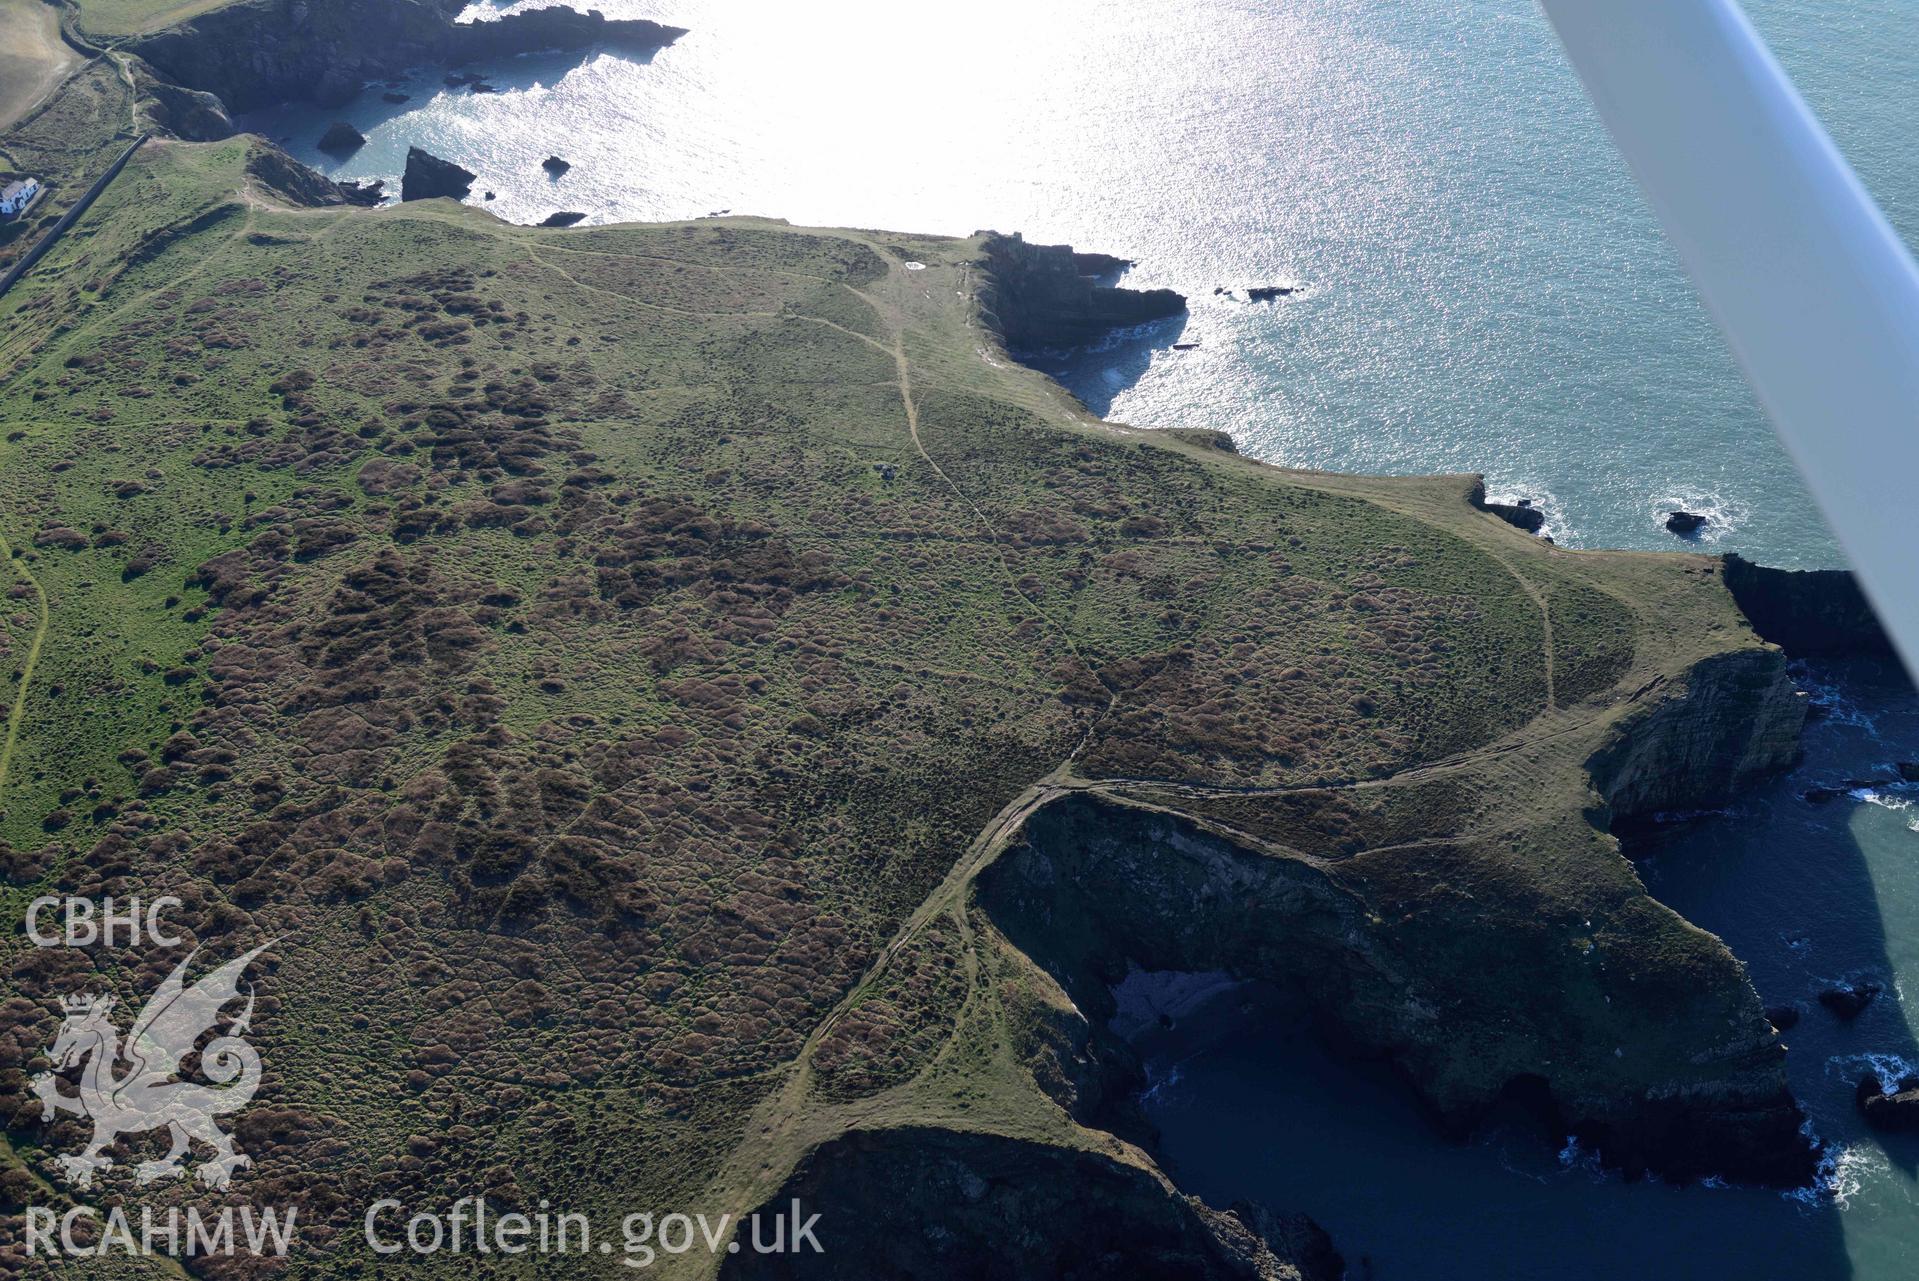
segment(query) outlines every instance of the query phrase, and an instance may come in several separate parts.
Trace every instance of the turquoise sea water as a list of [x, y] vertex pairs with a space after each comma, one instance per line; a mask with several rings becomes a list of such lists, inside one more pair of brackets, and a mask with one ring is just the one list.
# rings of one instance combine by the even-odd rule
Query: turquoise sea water
[[[1674, 547], [1659, 520], [1674, 505], [1710, 513], [1706, 545], [1793, 567], [1838, 564], [1837, 552], [1538, 17], [1527, 0], [1074, 0], [934, 6], [843, 0], [781, 6], [725, 0], [596, 0], [608, 13], [673, 21], [692, 33], [656, 56], [532, 56], [482, 68], [497, 94], [445, 90], [437, 70], [404, 86], [410, 102], [274, 112], [247, 122], [333, 174], [397, 179], [410, 143], [474, 168], [501, 216], [528, 223], [565, 209], [599, 220], [684, 218], [723, 209], [814, 223], [962, 233], [988, 226], [1138, 258], [1129, 283], [1177, 287], [1193, 300], [1188, 318], [1050, 364], [1100, 414], [1143, 425], [1225, 427], [1248, 453], [1294, 465], [1388, 472], [1485, 471], [1492, 490], [1541, 500], [1560, 541], [1580, 546]], [[1857, 666], [1807, 671], [1841, 710], [1814, 728], [1803, 768], [1732, 812], [1668, 830], [1642, 869], [1650, 889], [1734, 946], [1770, 1003], [1809, 1004], [1791, 1040], [1794, 1086], [1837, 1156], [1830, 1197], [1625, 1184], [1594, 1174], [1552, 1137], [1505, 1129], [1463, 1148], [1435, 1140], [1393, 1084], [1327, 1060], [1284, 1020], [1198, 1019], [1161, 1053], [1153, 1113], [1182, 1180], [1218, 1203], [1246, 1195], [1314, 1212], [1378, 1278], [1651, 1277], [1906, 1278], [1919, 1271], [1919, 1148], [1891, 1148], [1858, 1127], [1849, 1098], [1865, 1057], [1912, 1053], [1898, 991], [1919, 982], [1919, 838], [1900, 790], [1812, 807], [1802, 790], [1919, 757], [1919, 704], [1884, 673]], [[1919, 232], [1919, 0], [1754, 0], [1753, 17], [1909, 240]], [[1870, 973], [1893, 989], [1849, 1028], [1809, 1002], [1823, 982]], [[332, 118], [356, 122], [371, 144], [342, 163], [312, 147]], [[1215, 286], [1298, 284], [1293, 299], [1256, 306], [1214, 295]], [[548, 153], [575, 164], [556, 182], [539, 169]]]

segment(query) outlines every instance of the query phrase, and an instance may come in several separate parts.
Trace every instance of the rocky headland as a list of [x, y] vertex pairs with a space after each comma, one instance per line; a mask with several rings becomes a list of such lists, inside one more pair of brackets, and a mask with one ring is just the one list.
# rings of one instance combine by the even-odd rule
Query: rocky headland
[[426, 64], [454, 65], [542, 50], [582, 50], [597, 44], [646, 49], [669, 45], [685, 30], [644, 20], [610, 19], [598, 11], [583, 12], [561, 5], [511, 14], [490, 21], [457, 22], [464, 0], [338, 0], [325, 4], [301, 0], [242, 0], [131, 43], [128, 49], [178, 85], [216, 95], [230, 111], [248, 111], [282, 101], [345, 102], [369, 83]]
[[1074, 346], [1095, 340], [1115, 330], [1173, 317], [1186, 311], [1186, 298], [1172, 290], [1139, 291], [1108, 286], [1100, 282], [1129, 264], [1108, 254], [1079, 254], [1070, 246], [1029, 244], [1018, 234], [984, 233], [982, 241], [986, 279], [979, 296], [982, 317], [1009, 350], [1015, 353]]
[[[1339, 1048], [1395, 1066], [1446, 1133], [1518, 1099], [1614, 1164], [1674, 1178], [1801, 1186], [1816, 1157], [1786, 1086], [1783, 1047], [1737, 959], [1645, 893], [1613, 834], [1660, 813], [1720, 803], [1792, 761], [1806, 713], [1777, 644], [1831, 645], [1864, 625], [1837, 581], [1700, 558], [1569, 553], [1512, 530], [1472, 477], [1366, 478], [1290, 472], [1236, 456], [1228, 437], [1105, 425], [1058, 407], [1059, 398], [997, 357], [1178, 316], [1185, 300], [1103, 284], [1124, 260], [990, 233], [968, 241], [815, 231], [748, 221], [667, 228], [580, 228], [618, 288], [588, 299], [481, 210], [418, 204], [365, 219], [260, 208], [247, 236], [241, 186], [289, 206], [365, 202], [266, 145], [161, 151], [112, 211], [129, 256], [81, 243], [72, 279], [101, 279], [99, 331], [139, 364], [73, 344], [24, 356], [17, 394], [35, 407], [17, 505], [22, 560], [78, 600], [97, 581], [126, 586], [134, 605], [192, 636], [74, 747], [59, 716], [28, 718], [23, 753], [63, 763], [62, 751], [114, 794], [81, 814], [57, 785], [9, 797], [9, 883], [122, 875], [131, 858], [181, 858], [171, 869], [209, 909], [202, 933], [269, 935], [289, 920], [363, 957], [376, 921], [408, 966], [371, 978], [323, 957], [302, 966], [338, 1037], [301, 1043], [284, 1019], [264, 1029], [350, 1083], [380, 1058], [364, 1042], [400, 1027], [406, 1063], [356, 1094], [316, 1157], [319, 1124], [262, 1153], [265, 1172], [325, 1205], [339, 1149], [368, 1187], [413, 1189], [421, 1157], [394, 1158], [391, 1137], [465, 1132], [434, 1154], [430, 1176], [593, 1179], [572, 1158], [636, 1135], [666, 1156], [619, 1167], [667, 1196], [832, 1204], [847, 1227], [825, 1264], [963, 1278], [998, 1257], [1009, 1275], [1331, 1278], [1340, 1272], [1325, 1235], [1299, 1219], [1193, 1201], [1154, 1163], [1132, 1048], [1109, 1025], [1130, 972], [1221, 973], [1289, 991]], [[170, 78], [143, 91], [185, 129], [216, 135], [225, 107], [352, 90], [424, 57], [479, 57], [442, 0], [253, 0], [139, 42]], [[179, 361], [216, 421], [206, 440], [130, 418], [161, 479], [112, 488], [95, 451], [99, 406]], [[218, 487], [288, 495], [166, 547], [169, 518], [142, 506], [148, 482], [218, 476]], [[466, 1124], [438, 1082], [458, 1040], [476, 1078], [552, 1087], [536, 1108], [517, 1084], [483, 1105], [526, 1116], [526, 1132]], [[140, 573], [66, 522], [85, 503], [152, 512]], [[179, 306], [193, 361], [105, 323], [130, 298]], [[416, 148], [406, 199], [466, 195], [474, 175]], [[451, 974], [457, 1027], [418, 1015], [411, 975]], [[566, 1115], [568, 1072], [616, 1083], [605, 1115]], [[598, 15], [544, 20], [512, 39], [611, 39]], [[90, 618], [52, 626], [55, 660], [85, 675]], [[808, 1256], [732, 1256], [728, 1275], [807, 1275]], [[360, 352], [336, 387], [302, 364], [308, 351]], [[617, 689], [647, 709], [642, 726], [572, 691]], [[653, 380], [690, 389], [670, 410], [627, 392]], [[183, 291], [169, 253], [230, 284]], [[818, 387], [872, 392], [821, 415]], [[52, 287], [27, 301], [56, 335]], [[135, 820], [165, 796], [167, 831]]]

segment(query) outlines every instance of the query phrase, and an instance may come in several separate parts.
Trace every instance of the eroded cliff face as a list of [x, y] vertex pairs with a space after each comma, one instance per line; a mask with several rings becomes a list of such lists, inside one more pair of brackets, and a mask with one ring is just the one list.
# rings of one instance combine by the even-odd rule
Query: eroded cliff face
[[1796, 656], [1865, 654], [1891, 656], [1893, 650], [1888, 637], [1850, 570], [1791, 571], [1760, 566], [1731, 553], [1724, 560], [1724, 583], [1758, 635]]
[[597, 12], [581, 13], [565, 6], [536, 10], [482, 23], [455, 23], [466, 0], [246, 0], [134, 42], [132, 49], [166, 77], [187, 88], [216, 94], [231, 111], [246, 111], [288, 99], [343, 103], [370, 80], [393, 76], [415, 66], [450, 63], [545, 49], [582, 49], [601, 42], [656, 47], [676, 40], [685, 30], [643, 20], [609, 20]]
[[[1058, 802], [1029, 819], [1023, 844], [1009, 851], [980, 879], [979, 902], [1010, 941], [1056, 978], [1088, 1020], [1087, 1060], [1124, 1058], [1104, 1029], [1114, 1009], [1110, 988], [1134, 965], [1148, 970], [1211, 971], [1272, 983], [1301, 997], [1333, 1040], [1352, 1052], [1387, 1058], [1400, 1068], [1445, 1131], [1463, 1136], [1502, 1098], [1525, 1098], [1622, 1168], [1684, 1179], [1716, 1175], [1754, 1184], [1798, 1185], [1811, 1176], [1813, 1157], [1783, 1077], [1783, 1055], [1736, 960], [1648, 899], [1609, 893], [1556, 914], [1525, 881], [1492, 882], [1444, 848], [1337, 862], [1255, 851], [1183, 817], [1081, 794]], [[1645, 937], [1661, 937], [1687, 958], [1657, 966], [1638, 950]], [[1631, 946], [1601, 952], [1606, 932], [1586, 915], [1614, 917]], [[1431, 882], [1428, 889], [1407, 890], [1414, 877]]]
[[247, 0], [137, 41], [133, 49], [163, 75], [185, 87], [216, 94], [231, 111], [244, 111], [285, 100], [343, 101], [367, 81], [434, 58], [462, 0], [355, 0], [326, 4], [302, 0]]
[[1224, 1213], [1179, 1193], [1162, 1176], [1138, 1165], [1097, 1152], [946, 1129], [905, 1128], [853, 1132], [815, 1149], [762, 1212], [767, 1224], [797, 1197], [802, 1207], [822, 1213], [816, 1231], [822, 1252], [755, 1253], [748, 1244], [726, 1258], [719, 1275], [726, 1278], [911, 1277], [923, 1281], [991, 1276], [1008, 1281], [1162, 1278], [1168, 1281], [1336, 1281], [1344, 1267], [1323, 1232], [1302, 1217], [1282, 1217], [1245, 1204]]
[[1126, 265], [1110, 255], [1076, 253], [1069, 245], [1030, 245], [1019, 236], [988, 233], [982, 243], [987, 277], [978, 294], [983, 320], [1013, 352], [1069, 347], [1093, 341], [1111, 331], [1179, 315], [1187, 306], [1183, 296], [1171, 290], [1138, 291], [1103, 285], [1099, 279]]
[[1724, 805], [1757, 780], [1791, 766], [1797, 758], [1807, 705], [1788, 675], [1786, 655], [1775, 649], [1750, 649], [1715, 655], [1692, 666], [1681, 684], [1641, 691], [1642, 708], [1622, 720], [1610, 740], [1588, 763], [1593, 785], [1608, 805], [1612, 826], [1625, 827], [1652, 819], [1659, 812], [1704, 809]]

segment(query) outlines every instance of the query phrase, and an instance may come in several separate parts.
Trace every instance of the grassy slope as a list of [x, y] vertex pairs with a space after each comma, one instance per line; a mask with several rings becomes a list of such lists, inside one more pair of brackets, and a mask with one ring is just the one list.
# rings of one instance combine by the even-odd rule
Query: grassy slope
[[145, 34], [186, 21], [205, 13], [225, 7], [236, 0], [77, 0], [80, 27], [90, 36], [110, 38]]
[[0, 0], [0, 129], [9, 126], [53, 90], [78, 61], [80, 56], [62, 41], [59, 32], [58, 9], [40, 0]]
[[[1565, 553], [1468, 508], [1465, 480], [1385, 480], [1280, 472], [1185, 441], [1093, 422], [1047, 381], [992, 354], [963, 302], [975, 286], [968, 243], [733, 222], [542, 233], [439, 202], [374, 212], [284, 211], [240, 189], [246, 142], [150, 147], [36, 276], [0, 306], [0, 533], [17, 552], [0, 648], [22, 729], [5, 784], [6, 919], [42, 890], [181, 892], [195, 936], [222, 955], [257, 937], [284, 936], [256, 1029], [274, 1080], [253, 1111], [251, 1196], [303, 1195], [316, 1216], [385, 1193], [422, 1205], [483, 1187], [593, 1210], [695, 1203], [741, 1210], [771, 1189], [807, 1145], [850, 1124], [940, 1120], [1098, 1145], [1034, 1090], [1016, 1052], [1018, 1021], [1056, 994], [968, 910], [967, 880], [1042, 787], [1093, 787], [1144, 800], [1166, 779], [1223, 800], [1250, 789], [1339, 788], [1439, 762], [1470, 773], [1475, 796], [1449, 815], [1485, 892], [1545, 904], [1552, 928], [1595, 895], [1633, 907], [1610, 947], [1656, 970], [1724, 953], [1643, 899], [1627, 865], [1577, 817], [1587, 797], [1578, 764], [1621, 707], [1613, 694], [1750, 639], [1703, 558]], [[10, 956], [26, 995], [66, 989], [75, 958]], [[152, 982], [134, 955], [103, 954], [99, 969], [131, 1001]], [[864, 1011], [822, 1070], [820, 1023], [835, 1008]], [[44, 1006], [12, 1008], [22, 1054], [52, 1033]], [[50, 630], [29, 683], [37, 584], [51, 601]]]

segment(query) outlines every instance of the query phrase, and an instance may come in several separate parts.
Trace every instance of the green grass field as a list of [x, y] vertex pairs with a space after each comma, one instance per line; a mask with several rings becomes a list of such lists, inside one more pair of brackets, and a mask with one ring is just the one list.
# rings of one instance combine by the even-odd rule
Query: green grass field
[[[1547, 1030], [1635, 1036], [1675, 1063], [1752, 1001], [1725, 949], [1650, 903], [1611, 842], [1588, 825], [1585, 763], [1651, 679], [1680, 684], [1696, 660], [1757, 647], [1702, 557], [1567, 553], [1469, 507], [1469, 479], [1388, 480], [1283, 472], [1178, 437], [1095, 422], [1045, 379], [1004, 359], [975, 319], [976, 243], [732, 221], [548, 233], [439, 201], [374, 211], [288, 210], [245, 177], [248, 141], [146, 148], [60, 249], [0, 306], [0, 532], [9, 547], [0, 691], [18, 729], [0, 781], [0, 918], [13, 923], [37, 892], [177, 894], [209, 955], [278, 937], [255, 1028], [273, 1085], [241, 1123], [252, 1197], [291, 1197], [340, 1228], [375, 1194], [423, 1204], [484, 1188], [503, 1203], [551, 1196], [584, 1211], [680, 1204], [747, 1209], [775, 1190], [804, 1152], [847, 1129], [912, 1121], [1118, 1151], [1036, 1085], [1034, 1060], [1077, 1013], [978, 905], [973, 888], [1035, 802], [1067, 792], [1172, 809], [1278, 859], [1336, 860], [1384, 941], [1454, 991], [1450, 1048], [1427, 1065], [1449, 1083], [1531, 1051]], [[1702, 994], [1662, 1023], [1597, 977], [1573, 984], [1577, 1008], [1533, 1029], [1485, 971], [1486, 940], [1519, 920], [1569, 974], [1598, 946], [1622, 971], [1699, 983]], [[27, 1123], [20, 1091], [77, 961], [25, 954], [10, 924], [0, 951], [24, 998], [0, 1006], [0, 1097], [29, 1163], [75, 1137]], [[136, 1006], [158, 962], [107, 950], [96, 976]], [[340, 1250], [298, 1257], [287, 1275], [343, 1274], [368, 1262], [347, 1235]], [[88, 3], [90, 22], [147, 22], [162, 6]], [[1631, 1090], [1647, 1068], [1607, 1061], [1591, 1080]]]
[[236, 0], [76, 0], [80, 26], [88, 35], [107, 39], [145, 34], [187, 21], [202, 14], [231, 5]]

